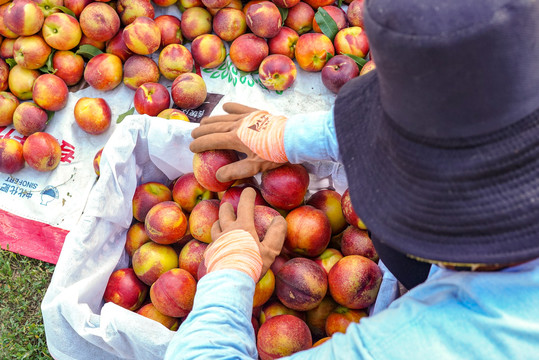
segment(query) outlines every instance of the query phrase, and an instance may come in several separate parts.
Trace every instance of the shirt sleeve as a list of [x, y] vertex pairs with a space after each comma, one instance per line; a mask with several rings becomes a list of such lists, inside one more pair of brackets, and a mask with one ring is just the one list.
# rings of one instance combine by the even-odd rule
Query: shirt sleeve
[[289, 161], [295, 164], [308, 161], [325, 160], [340, 162], [340, 158], [334, 122], [333, 111], [333, 106], [330, 110], [296, 115], [290, 117], [287, 121], [284, 134], [284, 142], [285, 152]]
[[198, 283], [193, 308], [172, 339], [165, 356], [165, 360], [188, 359], [257, 359], [257, 354], [254, 331], [251, 321], [252, 313], [252, 307], [255, 285], [254, 281], [247, 275], [237, 270], [220, 270], [205, 275]]

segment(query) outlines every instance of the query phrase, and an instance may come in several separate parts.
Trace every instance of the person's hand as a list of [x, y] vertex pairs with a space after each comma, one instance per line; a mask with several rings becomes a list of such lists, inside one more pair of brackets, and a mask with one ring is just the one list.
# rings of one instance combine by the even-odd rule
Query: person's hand
[[199, 127], [192, 131], [192, 136], [194, 140], [190, 145], [190, 150], [195, 153], [217, 149], [235, 150], [247, 154], [246, 158], [234, 163], [224, 166], [217, 171], [216, 176], [219, 181], [225, 182], [250, 177], [260, 172], [275, 168], [288, 161], [284, 152], [284, 125], [286, 118], [282, 116], [275, 116], [260, 110], [235, 103], [224, 103], [223, 108], [228, 114], [203, 118]]
[[205, 262], [208, 272], [224, 268], [240, 270], [251, 276], [255, 282], [268, 270], [275, 258], [281, 251], [285, 239], [287, 223], [282, 216], [275, 217], [269, 227], [263, 241], [260, 242], [254, 227], [254, 202], [256, 194], [254, 190], [248, 187], [241, 194], [236, 217], [231, 203], [222, 203], [219, 212], [219, 220], [214, 223], [211, 232], [213, 241], [205, 251]]

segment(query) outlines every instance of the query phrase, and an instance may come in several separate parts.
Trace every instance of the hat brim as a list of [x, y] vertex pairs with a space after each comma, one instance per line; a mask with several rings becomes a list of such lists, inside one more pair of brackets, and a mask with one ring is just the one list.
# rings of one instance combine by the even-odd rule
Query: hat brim
[[339, 147], [347, 175], [353, 205], [357, 213], [372, 233], [385, 244], [405, 254], [428, 260], [461, 263], [504, 264], [532, 259], [539, 256], [539, 110], [510, 126], [486, 135], [462, 139], [439, 139], [425, 138], [408, 133], [384, 112], [380, 99], [380, 89], [375, 70], [367, 74], [348, 82], [339, 92], [335, 105], [335, 123]]

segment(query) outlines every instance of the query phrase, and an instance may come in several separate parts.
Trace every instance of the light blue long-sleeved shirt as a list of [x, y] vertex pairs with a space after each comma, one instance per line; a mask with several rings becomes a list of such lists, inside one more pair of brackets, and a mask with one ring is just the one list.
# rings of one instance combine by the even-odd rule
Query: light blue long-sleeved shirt
[[[476, 359], [480, 360], [533, 359], [539, 357], [539, 258], [532, 261], [496, 272], [461, 272], [433, 267], [427, 280], [389, 305], [387, 309], [367, 318], [363, 318], [359, 324], [351, 324], [346, 334], [334, 334], [331, 340], [315, 348], [294, 354], [286, 359], [296, 360], [367, 359]], [[199, 281], [193, 309], [172, 340], [166, 354], [166, 359], [256, 359], [256, 347], [251, 322], [252, 300], [255, 284], [250, 277], [236, 270], [221, 270], [206, 275]]]
[[325, 160], [340, 161], [339, 148], [336, 135], [332, 107], [330, 110], [297, 115], [290, 117], [287, 121], [284, 134], [284, 142], [285, 152], [289, 161], [295, 164], [310, 161]]

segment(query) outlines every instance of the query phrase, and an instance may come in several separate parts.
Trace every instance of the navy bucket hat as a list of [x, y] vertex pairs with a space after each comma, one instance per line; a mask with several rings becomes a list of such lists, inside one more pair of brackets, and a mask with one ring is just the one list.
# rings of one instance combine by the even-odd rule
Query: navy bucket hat
[[364, 0], [364, 23], [376, 69], [347, 83], [338, 94], [334, 111], [337, 136], [355, 210], [379, 242], [406, 255], [423, 260], [463, 264], [505, 264], [529, 260], [539, 256], [539, 0]]

